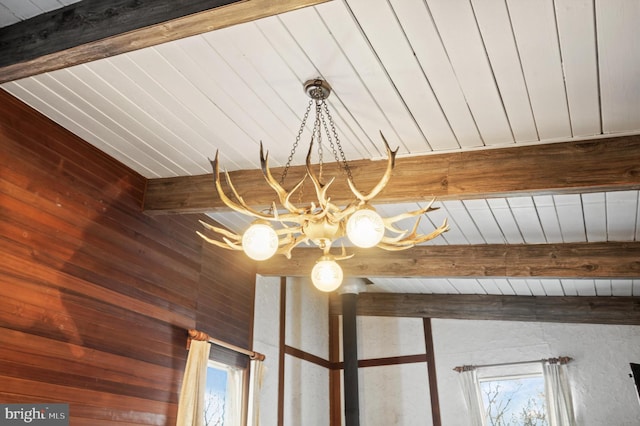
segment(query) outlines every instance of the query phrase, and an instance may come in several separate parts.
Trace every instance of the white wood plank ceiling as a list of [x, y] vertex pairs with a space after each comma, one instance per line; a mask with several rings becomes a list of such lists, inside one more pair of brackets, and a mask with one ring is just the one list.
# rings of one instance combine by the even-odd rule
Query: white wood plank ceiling
[[[493, 148], [640, 133], [640, 43], [635, 43], [640, 15], [640, 2], [632, 0], [348, 0], [336, 1], [5, 84], [1, 87], [148, 178], [210, 173], [208, 160], [219, 148], [225, 169], [259, 168], [258, 147], [261, 140], [269, 150], [273, 167], [285, 163], [308, 100], [301, 89], [303, 81], [319, 76], [329, 81], [335, 90], [328, 100], [348, 159], [379, 158], [382, 154], [378, 132], [382, 130], [392, 146], [400, 146], [399, 156]], [[517, 244], [638, 240], [639, 191], [442, 202], [422, 225], [427, 233], [448, 216], [452, 230], [433, 244]], [[377, 291], [407, 292], [551, 295], [640, 295], [640, 280], [388, 279], [371, 278]], [[0, 0], [0, 27], [72, 2], [61, 0]], [[239, 230], [247, 220], [236, 214], [214, 215], [215, 219], [233, 229]], [[382, 214], [413, 209], [414, 205], [381, 205]], [[294, 163], [303, 163], [304, 148]]]

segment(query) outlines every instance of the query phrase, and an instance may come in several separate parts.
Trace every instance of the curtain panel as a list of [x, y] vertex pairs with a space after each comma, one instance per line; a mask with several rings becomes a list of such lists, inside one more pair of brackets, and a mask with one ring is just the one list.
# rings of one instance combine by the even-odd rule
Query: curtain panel
[[181, 388], [177, 416], [177, 426], [204, 426], [204, 401], [206, 385], [206, 378], [210, 349], [210, 344], [205, 341], [192, 340], [191, 342]]
[[549, 426], [576, 426], [575, 418], [566, 365], [558, 362], [545, 362], [543, 365], [543, 372], [545, 380], [545, 389]]
[[260, 420], [260, 412], [259, 408], [260, 404], [260, 396], [264, 374], [264, 368], [263, 361], [258, 359], [252, 359], [250, 366], [250, 380], [249, 395], [248, 418], [247, 426], [259, 426]]
[[484, 426], [486, 425], [481, 393], [476, 371], [475, 369], [467, 369], [460, 372], [459, 377], [465, 401], [469, 412], [470, 424], [472, 426]]

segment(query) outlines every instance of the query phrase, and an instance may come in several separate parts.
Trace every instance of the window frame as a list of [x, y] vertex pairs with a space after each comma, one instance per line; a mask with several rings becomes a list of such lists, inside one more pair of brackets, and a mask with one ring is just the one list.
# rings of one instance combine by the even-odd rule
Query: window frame
[[485, 402], [485, 395], [482, 389], [482, 383], [512, 380], [538, 378], [542, 379], [542, 396], [541, 407], [544, 411], [545, 415], [545, 424], [548, 426], [550, 422], [547, 404], [547, 392], [544, 373], [542, 363], [538, 362], [530, 363], [519, 363], [482, 367], [476, 367], [476, 380], [480, 393], [481, 406], [484, 416], [483, 420], [487, 425], [490, 422], [489, 417], [490, 413], [489, 408]]
[[[224, 363], [210, 358], [207, 363], [207, 377], [211, 368], [221, 370], [226, 372], [227, 382], [225, 386], [224, 423], [225, 426], [239, 426], [245, 424], [246, 420], [248, 401], [248, 368], [244, 368]], [[230, 380], [235, 380], [236, 397], [240, 400], [235, 402], [237, 406], [236, 410], [238, 419], [231, 417], [233, 412], [233, 402], [229, 398], [229, 387]], [[207, 394], [208, 385], [205, 391], [205, 398]], [[205, 417], [205, 425], [207, 420]]]

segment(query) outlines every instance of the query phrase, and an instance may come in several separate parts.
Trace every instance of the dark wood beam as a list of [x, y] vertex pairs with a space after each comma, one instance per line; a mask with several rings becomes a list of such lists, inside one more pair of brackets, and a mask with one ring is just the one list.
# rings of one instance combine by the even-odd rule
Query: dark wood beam
[[[392, 179], [385, 190], [373, 201], [378, 204], [429, 200], [473, 199], [538, 194], [553, 194], [640, 189], [640, 135], [622, 137], [455, 153], [427, 155], [397, 159]], [[220, 211], [229, 209], [218, 198], [213, 183], [212, 174], [196, 176], [149, 180], [143, 209], [149, 214]], [[270, 205], [275, 195], [266, 184], [260, 170], [244, 170], [230, 173], [235, 186], [249, 204], [257, 207]], [[355, 184], [362, 190], [371, 189], [382, 175], [387, 162], [362, 160], [350, 162]], [[343, 205], [351, 201], [353, 196], [343, 179], [337, 179], [328, 192], [333, 203]], [[297, 182], [305, 173], [304, 166], [290, 168], [287, 182]], [[306, 202], [314, 201], [312, 191], [307, 191], [302, 199]], [[325, 176], [335, 175], [336, 171], [326, 170]], [[273, 169], [274, 175], [279, 175], [282, 169]]]
[[435, 347], [433, 339], [433, 335], [431, 322], [431, 318], [423, 318], [423, 327], [425, 340], [426, 356], [429, 389], [430, 403], [432, 415], [432, 426], [442, 426], [440, 411], [439, 396], [437, 383], [437, 379], [435, 355]]
[[[412, 317], [480, 320], [491, 320], [545, 322], [640, 325], [640, 297], [591, 297], [585, 296], [557, 297], [473, 295], [439, 295], [417, 294], [361, 293], [358, 298], [357, 315], [364, 316]], [[341, 302], [338, 296], [330, 297], [330, 314], [339, 315], [341, 311]]]
[[151, 46], [312, 5], [322, 3], [328, 0], [196, 0], [186, 1], [164, 0], [84, 0], [60, 9], [0, 29], [0, 83], [6, 82], [107, 57]]
[[[640, 242], [605, 242], [598, 243], [541, 244], [529, 245], [438, 245], [418, 246], [406, 251], [389, 252], [379, 249], [347, 249], [347, 253], [356, 253], [352, 258], [340, 262], [346, 276], [355, 277], [514, 277], [559, 278], [640, 278]], [[290, 261], [281, 255], [257, 264], [257, 273], [264, 275], [289, 276], [307, 276], [322, 252], [316, 248], [298, 248], [293, 251]]]

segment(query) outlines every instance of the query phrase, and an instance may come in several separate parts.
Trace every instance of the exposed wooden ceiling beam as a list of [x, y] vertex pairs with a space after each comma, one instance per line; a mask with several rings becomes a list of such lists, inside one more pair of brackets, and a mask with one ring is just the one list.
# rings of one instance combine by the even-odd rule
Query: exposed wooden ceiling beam
[[[529, 321], [540, 322], [581, 323], [635, 325], [640, 325], [640, 297], [596, 297], [586, 296], [558, 297], [471, 295], [439, 295], [417, 294], [362, 293], [358, 296], [357, 307], [357, 315], [364, 316], [415, 317], [478, 320]], [[341, 309], [339, 297], [330, 297], [330, 315], [340, 315]]]
[[[385, 190], [373, 201], [378, 204], [429, 200], [473, 199], [533, 194], [551, 194], [640, 189], [640, 135], [622, 137], [455, 153], [427, 155], [397, 159], [392, 179]], [[198, 212], [229, 210], [217, 197], [211, 174], [206, 175], [149, 180], [143, 209], [150, 214]], [[235, 186], [248, 204], [258, 207], [269, 206], [274, 200], [274, 194], [267, 185], [260, 170], [244, 170], [229, 173]], [[372, 188], [384, 172], [386, 161], [359, 160], [350, 163], [354, 181], [361, 190]], [[344, 179], [337, 179], [328, 192], [333, 203], [343, 205], [354, 199]], [[288, 173], [288, 182], [296, 182], [306, 173], [303, 166], [291, 167]], [[306, 191], [303, 202], [314, 201], [312, 191]], [[279, 175], [281, 169], [273, 169], [274, 175]], [[331, 176], [332, 170], [326, 170], [324, 176]]]
[[[418, 246], [406, 251], [390, 252], [378, 249], [347, 249], [347, 253], [356, 253], [351, 259], [339, 261], [344, 273], [351, 277], [463, 277], [476, 278], [483, 277], [589, 278], [640, 278], [640, 243], [603, 242], [599, 243], [546, 244], [524, 245], [438, 245]], [[280, 255], [258, 264], [257, 274], [273, 276], [307, 276], [322, 253], [319, 249], [296, 248], [290, 260]]]
[[177, 2], [172, 0], [133, 1], [125, 0], [84, 0], [65, 7], [4, 28], [0, 29], [0, 83], [6, 82], [151, 46], [308, 6], [322, 3], [328, 0], [194, 0]]

